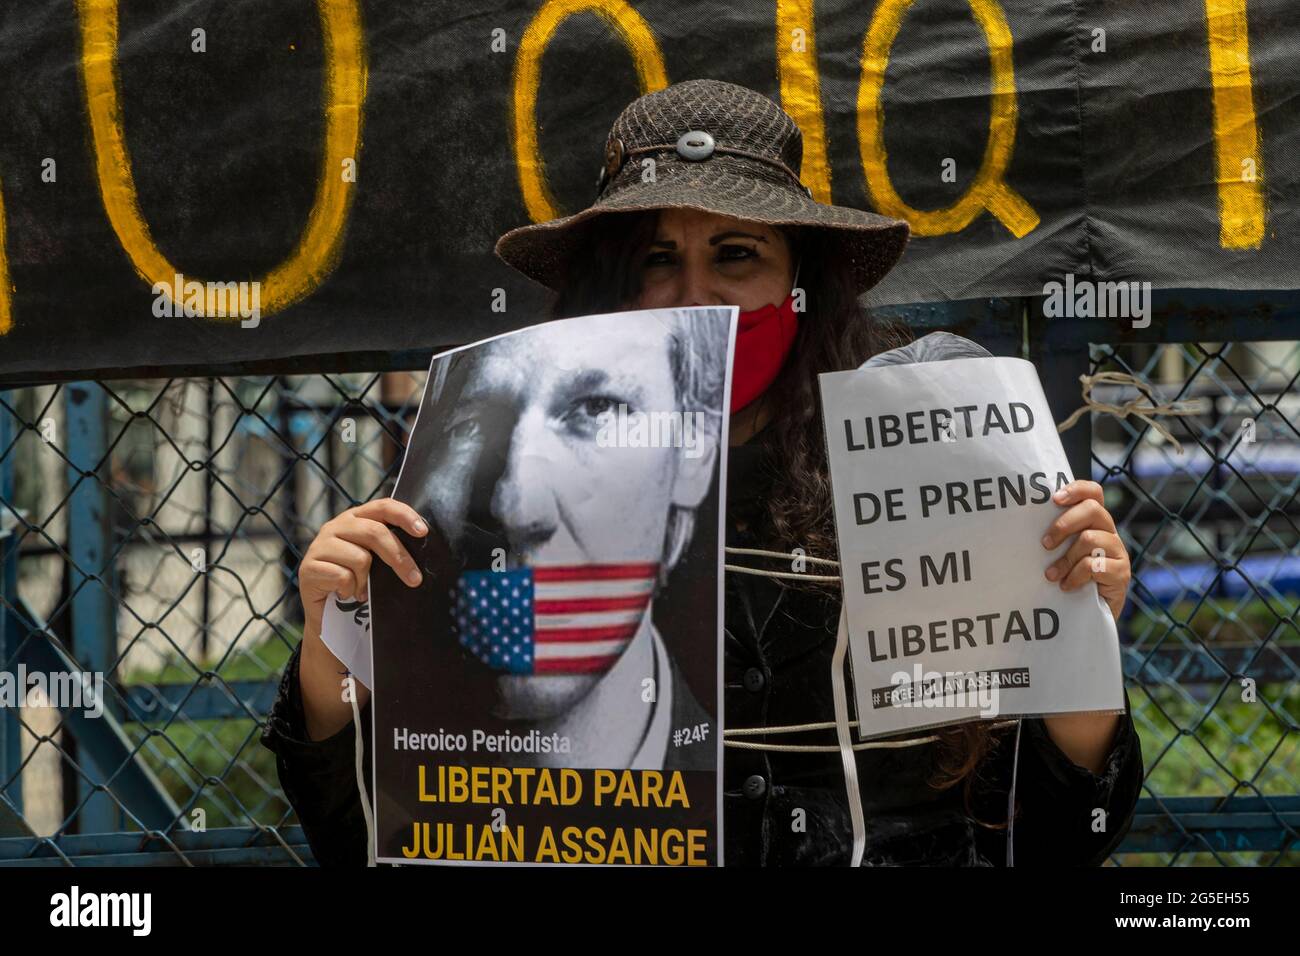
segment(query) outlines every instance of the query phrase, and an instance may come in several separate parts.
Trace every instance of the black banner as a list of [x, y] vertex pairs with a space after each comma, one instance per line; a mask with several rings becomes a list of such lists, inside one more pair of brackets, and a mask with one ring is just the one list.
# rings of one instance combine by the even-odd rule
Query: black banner
[[342, 353], [427, 349], [466, 342], [537, 321], [548, 297], [491, 255], [496, 236], [517, 224], [574, 212], [592, 201], [605, 136], [616, 115], [639, 93], [683, 79], [714, 76], [776, 97], [805, 130], [804, 179], [818, 199], [904, 216], [915, 232], [902, 264], [868, 297], [877, 304], [1043, 293], [1047, 283], [1082, 280], [1259, 290], [1300, 286], [1297, 231], [1300, 8], [1283, 0], [1177, 0], [1153, 6], [1102, 0], [1044, 5], [1023, 0], [781, 0], [768, 4], [548, 0], [492, 9], [428, 0], [20, 0], [0, 8], [0, 379], [189, 371], [274, 362], [294, 371], [337, 364]]

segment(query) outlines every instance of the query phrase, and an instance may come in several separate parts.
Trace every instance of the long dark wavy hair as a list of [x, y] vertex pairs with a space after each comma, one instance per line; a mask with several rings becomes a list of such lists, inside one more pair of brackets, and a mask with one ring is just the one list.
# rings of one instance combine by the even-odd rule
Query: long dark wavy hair
[[[771, 418], [765, 429], [777, 452], [771, 459], [777, 463], [765, 516], [771, 548], [788, 552], [799, 546], [807, 555], [839, 558], [817, 377], [820, 372], [856, 368], [870, 356], [907, 343], [912, 337], [906, 327], [873, 318], [859, 303], [842, 247], [817, 231], [782, 227], [799, 267], [799, 287], [805, 291], [805, 309], [790, 356], [775, 381], [758, 401], [766, 403]], [[577, 251], [571, 256], [566, 280], [552, 307], [553, 318], [617, 311], [639, 296], [643, 263], [657, 232], [658, 211], [609, 213], [586, 222]], [[971, 815], [972, 788], [980, 763], [997, 742], [985, 722], [973, 722], [937, 731], [940, 741], [932, 787], [944, 790], [963, 783], [965, 803]], [[775, 580], [783, 587], [812, 589], [839, 598], [837, 584]], [[1006, 825], [977, 821], [987, 827], [998, 828]]]

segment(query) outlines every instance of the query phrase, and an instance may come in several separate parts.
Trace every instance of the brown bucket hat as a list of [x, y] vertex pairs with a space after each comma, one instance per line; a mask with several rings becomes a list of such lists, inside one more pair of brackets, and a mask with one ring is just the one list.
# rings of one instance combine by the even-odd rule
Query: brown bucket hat
[[[607, 139], [595, 203], [574, 215], [512, 229], [499, 238], [494, 251], [508, 264], [547, 287], [557, 290], [566, 273], [568, 261], [578, 243], [582, 224], [604, 213], [677, 207], [698, 209], [774, 225], [791, 225], [821, 230], [845, 246], [859, 294], [874, 286], [897, 262], [910, 236], [908, 222], [849, 207], [818, 203], [800, 180], [803, 135], [794, 120], [772, 100], [745, 87], [712, 79], [683, 81], [634, 100], [617, 118]], [[643, 177], [643, 159], [654, 159], [654, 177]]]

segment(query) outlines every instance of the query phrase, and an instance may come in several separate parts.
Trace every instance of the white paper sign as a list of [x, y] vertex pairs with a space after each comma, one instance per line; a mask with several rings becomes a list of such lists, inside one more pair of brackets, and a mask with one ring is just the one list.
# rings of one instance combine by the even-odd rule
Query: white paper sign
[[975, 719], [1124, 709], [1120, 657], [1115, 620], [1093, 581], [1070, 593], [1043, 577], [1047, 565], [1067, 552], [1074, 535], [1050, 552], [1040, 543], [1050, 524], [1065, 510], [1049, 496], [1073, 477], [1033, 364], [1016, 358], [968, 358], [829, 373], [820, 375], [860, 736], [866, 738]]

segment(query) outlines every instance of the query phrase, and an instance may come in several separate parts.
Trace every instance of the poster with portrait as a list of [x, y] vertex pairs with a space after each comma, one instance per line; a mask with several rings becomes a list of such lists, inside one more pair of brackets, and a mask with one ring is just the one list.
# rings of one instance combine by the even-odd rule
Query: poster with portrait
[[393, 495], [424, 516], [431, 531], [420, 540], [397, 532], [423, 572], [423, 583], [411, 589], [378, 562], [371, 571], [376, 859], [388, 863], [714, 865], [721, 863], [722, 641], [722, 549], [730, 367], [738, 317], [735, 306], [616, 312], [547, 322], [436, 355]]
[[1020, 358], [987, 357], [870, 367], [820, 375], [860, 738], [869, 738], [978, 719], [1084, 712], [1123, 712], [1124, 702], [1119, 644], [1114, 617], [1093, 582], [1066, 592], [1043, 575], [1049, 563], [1068, 552], [1073, 537], [1048, 552], [1041, 539], [1062, 510], [1050, 496], [1074, 479], [1034, 365]]

